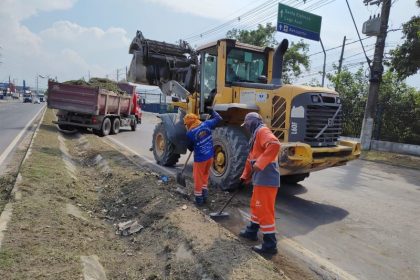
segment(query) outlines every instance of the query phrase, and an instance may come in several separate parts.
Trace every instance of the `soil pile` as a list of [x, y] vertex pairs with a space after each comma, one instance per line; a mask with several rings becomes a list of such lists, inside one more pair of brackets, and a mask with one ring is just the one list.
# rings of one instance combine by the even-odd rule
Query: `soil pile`
[[95, 78], [91, 78], [88, 82], [82, 79], [78, 80], [71, 80], [64, 82], [65, 84], [78, 85], [93, 87], [97, 87], [111, 91], [121, 94], [127, 94], [126, 92], [122, 90], [118, 87], [118, 83], [106, 78], [101, 78], [93, 77]]

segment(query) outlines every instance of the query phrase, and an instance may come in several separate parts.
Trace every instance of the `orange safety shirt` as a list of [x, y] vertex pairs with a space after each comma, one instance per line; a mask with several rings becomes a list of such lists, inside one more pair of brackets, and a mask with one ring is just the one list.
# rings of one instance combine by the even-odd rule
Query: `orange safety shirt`
[[[252, 147], [246, 162], [244, 171], [241, 178], [248, 182], [252, 178], [252, 182], [254, 186], [279, 187], [280, 183], [280, 175], [278, 161], [278, 156], [281, 145], [279, 141], [269, 128], [263, 126], [258, 130]], [[256, 165], [261, 171], [252, 173], [252, 166]]]

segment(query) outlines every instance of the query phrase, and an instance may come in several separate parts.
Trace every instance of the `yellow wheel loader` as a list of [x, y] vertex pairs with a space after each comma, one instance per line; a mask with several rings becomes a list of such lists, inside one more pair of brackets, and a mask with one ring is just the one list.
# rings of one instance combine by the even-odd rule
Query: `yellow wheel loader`
[[159, 165], [170, 166], [176, 164], [181, 154], [187, 153], [186, 131], [182, 120], [186, 113], [195, 113], [203, 119], [207, 118], [209, 107], [217, 111], [223, 118], [223, 122], [214, 130], [213, 137], [215, 155], [210, 177], [211, 184], [226, 190], [235, 188], [242, 172], [249, 151], [248, 144], [250, 136], [240, 126], [246, 114], [253, 111], [258, 112], [282, 144], [282, 151], [279, 157], [282, 181], [290, 183], [296, 183], [305, 179], [311, 172], [345, 164], [349, 161], [358, 158], [360, 154], [360, 144], [356, 142], [339, 140], [342, 129], [342, 115], [340, 98], [337, 92], [326, 88], [282, 84], [282, 71], [283, 57], [288, 47], [288, 40], [283, 40], [276, 50], [269, 47], [263, 48], [246, 44], [230, 39], [224, 39], [193, 49], [184, 40], [177, 44], [171, 44], [145, 39], [139, 30], [130, 46], [129, 51], [133, 56], [128, 75], [129, 80], [133, 82], [159, 86], [164, 94], [172, 96], [172, 105], [178, 108], [178, 113], [158, 115], [161, 121], [155, 128], [152, 146], [154, 156]]

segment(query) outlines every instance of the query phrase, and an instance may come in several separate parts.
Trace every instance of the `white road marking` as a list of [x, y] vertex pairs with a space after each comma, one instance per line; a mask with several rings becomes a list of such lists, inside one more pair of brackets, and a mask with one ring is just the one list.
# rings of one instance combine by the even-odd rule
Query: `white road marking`
[[5, 150], [0, 156], [0, 167], [16, 145], [28, 128], [38, 116], [45, 107], [45, 104], [36, 114], [26, 125], [20, 132], [13, 140]]
[[[4, 238], [4, 233], [7, 229], [7, 226], [11, 219], [13, 208], [13, 202], [8, 202], [5, 206], [0, 216], [0, 250], [1, 248], [2, 242]], [[33, 135], [26, 154], [23, 161], [26, 159], [31, 148], [36, 135], [43, 120], [46, 110], [45, 110], [37, 126]], [[21, 200], [21, 194], [16, 185], [20, 183], [22, 179], [20, 173], [19, 173], [12, 190], [12, 193], [15, 189], [15, 200]], [[45, 106], [44, 106], [26, 126], [21, 132], [18, 136], [21, 137], [28, 127], [35, 119], [39, 114]], [[8, 153], [13, 149], [14, 145], [16, 145], [19, 139], [15, 138], [16, 141]], [[3, 160], [8, 156], [6, 155], [4, 159], [0, 160], [0, 166]], [[9, 145], [8, 149], [11, 146]], [[2, 158], [4, 154], [3, 152]]]

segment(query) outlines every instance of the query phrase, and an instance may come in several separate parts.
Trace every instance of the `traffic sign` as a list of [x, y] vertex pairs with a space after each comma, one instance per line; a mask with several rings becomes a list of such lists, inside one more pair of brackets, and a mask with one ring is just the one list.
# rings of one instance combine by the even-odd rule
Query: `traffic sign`
[[319, 41], [322, 17], [279, 3], [278, 10], [278, 14], [277, 31], [278, 31], [298, 36], [312, 40]]

